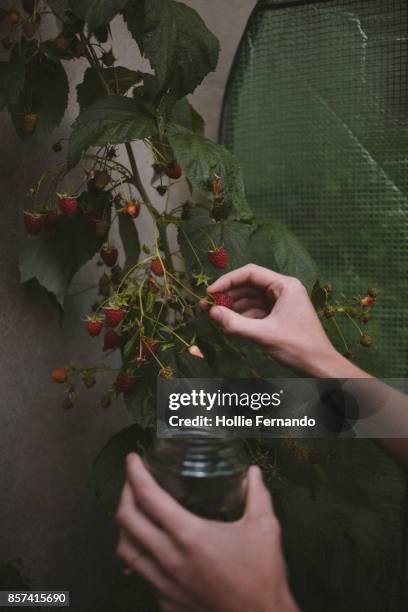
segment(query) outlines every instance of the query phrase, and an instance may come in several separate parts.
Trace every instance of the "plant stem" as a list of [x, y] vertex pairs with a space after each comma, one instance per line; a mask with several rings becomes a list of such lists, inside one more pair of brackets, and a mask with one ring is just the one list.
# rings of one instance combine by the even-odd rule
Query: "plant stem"
[[347, 317], [352, 323], [356, 328], [358, 331], [360, 336], [364, 335], [361, 329], [351, 316], [345, 310], [344, 313]]
[[335, 327], [336, 331], [344, 345], [346, 351], [348, 351], [350, 350], [347, 343], [345, 338], [336, 320], [334, 319], [332, 320], [333, 324], [333, 327]]
[[166, 225], [160, 222], [160, 215], [152, 203], [146, 191], [142, 182], [132, 147], [130, 142], [126, 142], [125, 145], [133, 175], [133, 184], [138, 190], [153, 219], [156, 224], [163, 250], [165, 255], [166, 267], [169, 271], [174, 271], [174, 267], [173, 263], [166, 229]]
[[181, 282], [177, 277], [172, 274], [168, 272], [168, 275], [176, 282], [186, 291], [192, 295], [199, 300], [205, 300], [209, 302], [207, 303], [211, 303], [207, 298], [207, 296], [201, 296], [197, 294], [188, 287]]
[[110, 95], [111, 93], [110, 89], [102, 74], [98, 60], [91, 46], [90, 46], [83, 33], [80, 34], [80, 39], [83, 45], [85, 54], [87, 59], [89, 63], [96, 71], [107, 94]]
[[165, 324], [160, 321], [156, 320], [145, 314], [145, 318], [156, 324], [157, 324], [164, 329], [174, 336], [182, 343], [187, 347], [191, 345], [187, 342], [180, 336], [171, 328]]
[[[163, 250], [165, 255], [166, 267], [169, 271], [174, 271], [174, 267], [171, 254], [167, 233], [167, 229], [166, 225], [158, 223], [158, 219], [160, 215], [152, 203], [144, 187], [130, 142], [126, 142], [125, 146], [132, 172], [132, 182], [139, 192], [153, 219], [156, 224]], [[81, 36], [81, 41], [84, 45], [85, 53], [89, 63], [94, 67], [108, 95], [111, 93], [109, 86], [105, 80], [100, 68], [98, 59], [91, 45], [90, 46], [82, 33]]]
[[182, 232], [192, 251], [200, 267], [201, 271], [203, 270], [203, 266], [201, 261], [196, 251], [187, 234], [181, 224], [179, 227]]

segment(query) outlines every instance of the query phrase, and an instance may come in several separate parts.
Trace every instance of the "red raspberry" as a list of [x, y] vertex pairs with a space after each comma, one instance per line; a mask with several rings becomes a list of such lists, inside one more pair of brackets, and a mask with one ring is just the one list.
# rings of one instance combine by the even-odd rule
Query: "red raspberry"
[[87, 319], [86, 323], [86, 327], [88, 332], [91, 337], [95, 337], [99, 335], [103, 327], [103, 320], [100, 318], [95, 317], [91, 317]]
[[109, 245], [104, 245], [100, 251], [100, 255], [105, 264], [109, 267], [113, 267], [116, 263], [118, 258], [118, 252], [117, 248]]
[[373, 297], [368, 295], [361, 299], [361, 304], [364, 306], [370, 306], [374, 304], [375, 302], [375, 298]]
[[172, 179], [176, 179], [175, 180], [180, 178], [182, 174], [182, 170], [180, 165], [179, 165], [175, 160], [170, 163], [167, 166], [165, 171], [167, 176]]
[[214, 250], [210, 250], [207, 254], [208, 260], [215, 268], [219, 269], [223, 269], [227, 267], [228, 263], [228, 253], [226, 249], [222, 246]]
[[72, 197], [64, 196], [59, 196], [59, 198], [58, 203], [61, 210], [66, 216], [73, 216], [76, 212], [78, 204], [77, 199]]
[[122, 344], [122, 339], [120, 335], [112, 329], [111, 329], [106, 332], [104, 339], [103, 351], [114, 349], [118, 347]]
[[56, 368], [51, 372], [50, 376], [53, 381], [59, 383], [64, 383], [67, 381], [68, 373], [68, 369], [65, 367], [59, 367], [61, 368]]
[[134, 376], [127, 374], [118, 374], [114, 383], [115, 389], [117, 394], [122, 393], [126, 394], [133, 390], [136, 384], [136, 380]]
[[42, 230], [44, 226], [44, 219], [43, 215], [26, 211], [24, 213], [23, 220], [25, 228], [28, 234], [33, 235], [38, 235]]
[[104, 308], [105, 316], [105, 322], [107, 327], [112, 328], [117, 326], [121, 322], [125, 315], [125, 311], [120, 308], [110, 307]]
[[224, 293], [218, 292], [213, 294], [213, 297], [216, 305], [222, 306], [227, 308], [229, 309], [233, 309], [234, 302], [230, 296]]
[[158, 257], [151, 262], [151, 271], [157, 276], [163, 276], [165, 270], [161, 260]]
[[123, 213], [124, 212], [133, 218], [137, 218], [139, 215], [141, 206], [139, 201], [134, 200], [136, 201], [129, 201], [123, 209]]

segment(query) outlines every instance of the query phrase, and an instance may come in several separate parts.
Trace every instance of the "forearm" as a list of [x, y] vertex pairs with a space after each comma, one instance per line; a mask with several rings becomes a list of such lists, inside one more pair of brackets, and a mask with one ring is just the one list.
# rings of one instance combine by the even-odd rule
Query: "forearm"
[[[301, 368], [304, 375], [316, 378], [336, 378], [349, 379], [344, 388], [354, 396], [358, 403], [360, 412], [360, 424], [366, 428], [366, 434], [371, 437], [397, 462], [404, 467], [408, 468], [408, 438], [381, 438], [381, 421], [384, 421], [384, 430], [393, 429], [401, 435], [408, 430], [407, 416], [408, 412], [408, 401], [406, 396], [395, 389], [368, 374], [334, 350], [321, 355], [316, 354], [312, 360], [308, 359], [306, 364], [301, 364]], [[378, 415], [373, 425], [364, 419], [372, 414]], [[369, 378], [373, 382], [367, 382]], [[365, 383], [362, 379], [366, 379]]]

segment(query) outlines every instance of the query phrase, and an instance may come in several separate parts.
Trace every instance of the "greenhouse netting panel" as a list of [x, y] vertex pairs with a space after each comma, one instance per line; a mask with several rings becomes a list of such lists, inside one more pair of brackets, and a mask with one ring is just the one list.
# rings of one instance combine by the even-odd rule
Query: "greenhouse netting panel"
[[[380, 376], [406, 377], [408, 368], [408, 76], [408, 4], [406, 0], [366, 0], [274, 1], [260, 0], [252, 14], [235, 59], [226, 92], [220, 133], [221, 139], [237, 156], [242, 166], [248, 199], [256, 215], [276, 218], [288, 225], [307, 248], [319, 266], [322, 282], [330, 281], [339, 293], [353, 294], [371, 286], [379, 286], [381, 291], [369, 329], [376, 342], [368, 351], [361, 350], [357, 357], [359, 364]], [[339, 468], [346, 471], [350, 480], [357, 480], [384, 522], [395, 560], [392, 602], [387, 611], [406, 611], [406, 567], [403, 550], [407, 530], [404, 476], [369, 440], [351, 443], [338, 445]]]
[[376, 344], [368, 351], [360, 351], [360, 363], [378, 375], [397, 377], [407, 375], [408, 305], [408, 118], [407, 50], [408, 10], [406, 0], [330, 0], [317, 2], [260, 2], [253, 14], [236, 58], [226, 95], [221, 137], [227, 146], [236, 153], [242, 165], [248, 198], [256, 214], [275, 217], [289, 225], [317, 261], [323, 280], [348, 293], [363, 290], [368, 286], [381, 286], [381, 293], [371, 327]]

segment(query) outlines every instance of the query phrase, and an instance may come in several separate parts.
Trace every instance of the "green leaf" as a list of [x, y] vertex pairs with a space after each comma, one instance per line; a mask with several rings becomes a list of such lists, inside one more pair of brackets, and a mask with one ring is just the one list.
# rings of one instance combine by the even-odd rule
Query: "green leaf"
[[216, 68], [219, 52], [219, 43], [215, 36], [210, 32], [201, 18], [196, 11], [182, 3], [171, 0], [147, 0], [144, 5], [144, 11], [141, 16], [141, 10], [140, 2], [134, 1], [129, 3], [124, 12], [124, 17], [129, 29], [146, 56], [149, 60], [163, 91], [169, 91], [171, 95], [180, 98], [189, 93], [193, 92], [207, 74]]
[[175, 377], [182, 378], [214, 378], [214, 372], [209, 365], [205, 358], [198, 358], [189, 354], [187, 351], [179, 352], [174, 350], [169, 352], [168, 364], [173, 368]]
[[274, 220], [269, 219], [261, 220], [257, 219], [257, 228], [252, 235], [251, 246], [251, 262], [274, 270], [283, 274], [293, 276], [301, 280], [308, 290], [311, 290], [317, 278], [317, 271], [314, 263], [310, 256], [293, 233], [284, 225]]
[[[178, 239], [184, 259], [187, 271], [191, 274], [196, 274], [204, 271], [213, 280], [229, 270], [238, 268], [250, 262], [251, 244], [251, 238], [254, 228], [252, 224], [234, 220], [227, 220], [214, 223], [207, 208], [203, 206], [197, 206], [191, 210], [189, 218], [179, 223]], [[229, 257], [228, 267], [223, 270], [217, 270], [209, 263], [207, 253], [211, 249], [223, 245], [227, 249]]]
[[[200, 272], [201, 267], [213, 280], [227, 271], [238, 268], [248, 263], [255, 263], [281, 273], [297, 277], [304, 283], [307, 288], [311, 289], [317, 278], [316, 268], [310, 256], [297, 239], [284, 225], [271, 219], [261, 220], [255, 219], [250, 222], [227, 219], [216, 223], [210, 217], [208, 209], [204, 206], [196, 206], [189, 212], [189, 218], [180, 222], [178, 237], [187, 270], [192, 274]], [[207, 261], [207, 251], [213, 247], [213, 241], [216, 247], [224, 245], [229, 255], [229, 262], [226, 270], [217, 270]]]
[[4, 110], [8, 106], [16, 102], [24, 86], [25, 76], [25, 70], [24, 63], [21, 58], [17, 53], [12, 53], [9, 61], [0, 62], [0, 110]]
[[253, 215], [246, 200], [240, 167], [235, 157], [223, 146], [215, 143], [201, 135], [177, 125], [169, 125], [167, 136], [176, 158], [182, 167], [185, 175], [196, 189], [208, 198], [212, 198], [212, 182], [216, 176], [220, 177], [223, 183], [224, 205], [231, 212], [231, 216], [240, 219], [251, 219]]
[[92, 32], [100, 26], [109, 23], [116, 14], [120, 13], [129, 0], [71, 0], [70, 4], [73, 11], [77, 16], [85, 20], [88, 25], [89, 31]]
[[151, 136], [156, 130], [154, 116], [148, 112], [145, 106], [139, 101], [119, 96], [110, 96], [98, 100], [89, 107], [82, 111], [72, 126], [72, 132], [69, 143], [68, 164], [72, 167], [79, 161], [83, 151], [94, 145], [120, 144], [128, 141], [141, 139]]
[[144, 0], [130, 0], [123, 11], [123, 17], [130, 32], [137, 44], [142, 54], [144, 53], [144, 46], [143, 41], [144, 29], [145, 15]]
[[171, 122], [182, 126], [193, 132], [196, 132], [200, 134], [204, 134], [205, 123], [202, 117], [189, 102], [187, 98], [183, 98], [175, 104], [171, 110], [170, 117]]
[[[97, 100], [107, 96], [106, 90], [97, 71], [92, 67], [88, 67], [85, 72], [83, 82], [77, 86], [77, 97], [80, 108], [82, 110], [91, 105]], [[119, 66], [101, 69], [101, 72], [105, 81], [108, 85], [111, 91], [117, 94], [124, 94], [134, 85], [142, 80], [142, 75], [140, 72], [131, 70], [124, 67]]]
[[119, 228], [119, 232], [125, 254], [125, 268], [129, 268], [138, 262], [140, 254], [140, 242], [137, 228], [133, 220], [129, 215], [123, 214], [118, 214]]
[[125, 479], [125, 462], [127, 454], [131, 452], [136, 452], [142, 454], [151, 443], [153, 439], [152, 430], [145, 430], [137, 425], [132, 425], [113, 436], [99, 453], [93, 465], [88, 485], [91, 490], [101, 503], [108, 514], [113, 514], [117, 507], [119, 498]]
[[63, 20], [65, 15], [65, 13], [69, 8], [69, 0], [47, 0], [47, 4], [58, 19]]
[[37, 237], [29, 237], [23, 247], [20, 259], [21, 282], [26, 282], [34, 279], [43, 287], [54, 296], [62, 309], [64, 305], [64, 300], [72, 279], [75, 274], [86, 262], [92, 258], [102, 245], [103, 239], [96, 237], [94, 231], [88, 228], [81, 213], [78, 212], [73, 218], [64, 219], [62, 225], [53, 232], [45, 232]]
[[68, 103], [69, 85], [65, 70], [61, 63], [44, 56], [37, 56], [26, 66], [26, 79], [24, 87], [15, 103], [10, 107], [17, 132], [21, 138], [28, 138], [21, 128], [21, 120], [23, 113], [29, 110], [39, 116], [39, 121], [33, 136], [37, 140], [41, 140], [48, 136], [60, 123], [64, 115]]
[[[157, 368], [157, 362], [143, 365], [143, 376], [138, 379], [135, 389], [130, 393], [125, 396], [125, 404], [130, 413], [133, 422], [145, 427], [152, 422], [156, 409], [156, 390]], [[132, 340], [130, 340], [127, 347], [127, 351], [130, 357], [134, 346], [134, 341], [132, 346]]]

